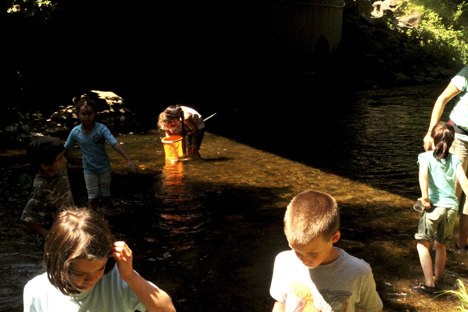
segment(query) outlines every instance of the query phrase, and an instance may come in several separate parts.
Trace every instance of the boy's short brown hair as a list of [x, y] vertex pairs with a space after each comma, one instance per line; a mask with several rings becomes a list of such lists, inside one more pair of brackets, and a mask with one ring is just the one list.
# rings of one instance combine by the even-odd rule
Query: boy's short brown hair
[[284, 218], [284, 232], [289, 243], [302, 244], [307, 244], [312, 240], [318, 237], [322, 237], [327, 240], [331, 238], [339, 229], [340, 223], [338, 204], [334, 198], [328, 194], [322, 192], [311, 190], [307, 190], [296, 195], [291, 201], [287, 207]]
[[40, 165], [42, 164], [50, 166], [55, 162], [57, 156], [65, 150], [63, 142], [59, 138], [55, 137], [47, 136], [39, 136], [32, 139], [28, 147], [27, 151], [27, 155], [30, 159], [31, 163], [36, 169], [40, 169]]

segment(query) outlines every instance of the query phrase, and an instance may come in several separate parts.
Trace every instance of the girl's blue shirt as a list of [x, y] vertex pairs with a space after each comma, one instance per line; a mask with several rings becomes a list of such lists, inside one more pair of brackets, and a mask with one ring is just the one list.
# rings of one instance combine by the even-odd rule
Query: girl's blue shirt
[[105, 146], [106, 141], [112, 146], [118, 143], [117, 141], [108, 128], [104, 124], [96, 122], [92, 131], [88, 134], [83, 130], [81, 124], [74, 127], [71, 131], [64, 145], [67, 150], [72, 149], [75, 143], [79, 146], [82, 156], [83, 169], [85, 173], [100, 173], [111, 170], [110, 163]]

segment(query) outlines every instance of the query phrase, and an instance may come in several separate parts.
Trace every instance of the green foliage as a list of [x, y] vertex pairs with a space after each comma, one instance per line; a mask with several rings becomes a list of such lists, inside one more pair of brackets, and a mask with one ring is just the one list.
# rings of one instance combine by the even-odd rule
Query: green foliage
[[2, 12], [2, 15], [6, 13], [8, 15], [17, 15], [31, 18], [48, 19], [56, 8], [57, 4], [50, 0], [8, 0], [2, 5], [5, 6], [5, 12]]
[[465, 285], [464, 284], [460, 279], [457, 279], [458, 289], [456, 290], [447, 290], [443, 291], [443, 294], [448, 294], [453, 295], [460, 301], [460, 305], [458, 308], [459, 311], [463, 311], [464, 312], [468, 311], [468, 296]]
[[397, 29], [394, 25], [392, 28], [406, 34], [410, 38], [418, 42], [424, 49], [430, 58], [436, 62], [446, 63], [449, 65], [459, 65], [468, 63], [468, 1], [463, 1], [457, 4], [452, 0], [447, 1], [435, 0], [403, 0], [398, 15], [402, 16], [417, 13], [421, 15], [421, 22], [417, 28], [409, 29]]

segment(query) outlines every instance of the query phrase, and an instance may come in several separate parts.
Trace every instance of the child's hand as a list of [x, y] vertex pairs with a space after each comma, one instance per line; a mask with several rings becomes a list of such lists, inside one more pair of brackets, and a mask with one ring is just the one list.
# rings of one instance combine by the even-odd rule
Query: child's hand
[[128, 164], [128, 165], [132, 172], [135, 173], [137, 171], [137, 167], [136, 166], [131, 159], [130, 161], [129, 159]]
[[425, 210], [430, 209], [432, 208], [432, 204], [429, 198], [420, 198], [421, 201], [424, 207]]
[[127, 280], [129, 278], [134, 274], [133, 267], [133, 255], [132, 251], [127, 244], [123, 241], [115, 241], [113, 248], [113, 256], [116, 262], [118, 267], [119, 273], [123, 280]]
[[423, 140], [424, 144], [424, 148], [427, 152], [428, 151], [433, 149], [432, 145], [433, 143], [433, 138], [431, 136], [431, 132], [428, 132], [424, 138]]

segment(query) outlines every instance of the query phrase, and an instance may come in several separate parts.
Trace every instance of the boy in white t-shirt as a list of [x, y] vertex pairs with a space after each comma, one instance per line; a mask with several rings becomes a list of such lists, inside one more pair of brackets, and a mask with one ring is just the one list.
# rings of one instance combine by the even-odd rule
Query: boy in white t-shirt
[[[383, 304], [376, 290], [376, 286], [370, 265], [363, 260], [350, 255], [343, 250], [333, 246], [340, 238], [340, 222], [338, 205], [335, 199], [328, 194], [312, 190], [307, 190], [296, 195], [287, 207], [284, 219], [284, 230], [291, 250], [281, 252], [276, 256], [270, 294], [276, 301], [273, 308], [273, 312], [286, 311], [322, 311], [349, 312], [358, 311], [375, 312], [382, 311]], [[310, 294], [303, 296], [306, 287], [310, 288]], [[296, 292], [298, 285], [301, 290]]]

